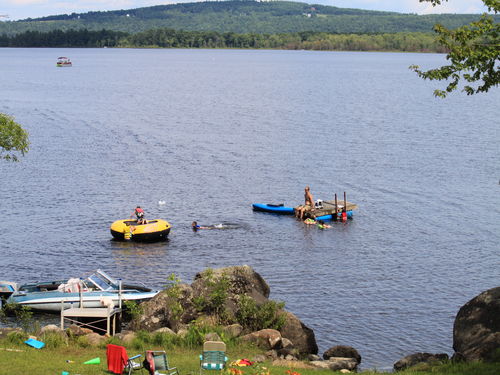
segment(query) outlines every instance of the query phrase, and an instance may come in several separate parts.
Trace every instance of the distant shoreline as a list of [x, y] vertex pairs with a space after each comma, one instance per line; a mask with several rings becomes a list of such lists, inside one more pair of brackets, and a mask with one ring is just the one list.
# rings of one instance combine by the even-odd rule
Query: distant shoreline
[[321, 32], [307, 32], [268, 34], [247, 33], [243, 34], [196, 31], [179, 31], [171, 29], [155, 29], [134, 34], [109, 30], [93, 31], [83, 30], [55, 30], [47, 32], [29, 31], [14, 35], [0, 35], [0, 47], [49, 48], [166, 48], [189, 49], [222, 49], [285, 50], [335, 51], [356, 52], [407, 52], [430, 53], [447, 53], [446, 49], [438, 43], [434, 34], [417, 32], [406, 32], [375, 34], [337, 34]]

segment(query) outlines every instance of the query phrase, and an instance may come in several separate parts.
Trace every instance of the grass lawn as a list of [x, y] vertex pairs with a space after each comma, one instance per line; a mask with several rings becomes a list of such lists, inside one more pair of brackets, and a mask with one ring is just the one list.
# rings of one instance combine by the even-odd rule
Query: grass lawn
[[[71, 375], [96, 375], [111, 374], [107, 371], [105, 343], [98, 347], [81, 347], [76, 343], [53, 348], [49, 346], [38, 350], [21, 343], [16, 343], [5, 339], [0, 341], [0, 375], [22, 375], [26, 374], [41, 375], [59, 375], [65, 370]], [[431, 367], [427, 365], [411, 370], [399, 372], [404, 375], [500, 375], [500, 363], [492, 364], [473, 363], [471, 364], [444, 364]], [[177, 367], [181, 375], [199, 374], [199, 356], [201, 349], [189, 349], [177, 347], [167, 348], [156, 346], [151, 346], [140, 348], [135, 344], [126, 348], [129, 356], [140, 354], [144, 355], [145, 349], [164, 350], [168, 353], [170, 366]], [[327, 370], [295, 369], [272, 366], [268, 363], [246, 367], [239, 367], [243, 375], [285, 375], [296, 372], [302, 375], [332, 375], [333, 371]], [[228, 348], [227, 354], [231, 361], [242, 358], [251, 358], [260, 351], [250, 347], [234, 345]], [[101, 363], [94, 365], [86, 365], [82, 363], [96, 357], [100, 358]], [[366, 375], [381, 373], [374, 371], [362, 371]], [[146, 375], [146, 371], [142, 370], [133, 373]]]

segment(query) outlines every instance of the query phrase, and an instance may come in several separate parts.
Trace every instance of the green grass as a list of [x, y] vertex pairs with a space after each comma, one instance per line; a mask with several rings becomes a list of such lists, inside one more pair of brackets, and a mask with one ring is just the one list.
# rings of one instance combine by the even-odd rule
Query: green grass
[[[86, 375], [101, 375], [108, 374], [106, 362], [106, 343], [124, 344], [112, 338], [103, 343], [98, 347], [87, 346], [79, 340], [63, 340], [53, 335], [45, 336], [46, 347], [39, 350], [29, 347], [23, 343], [24, 336], [17, 336], [0, 339], [0, 375], [32, 374], [43, 375], [56, 375], [66, 371], [73, 375], [77, 374]], [[195, 375], [199, 373], [199, 356], [201, 348], [188, 348], [176, 346], [165, 340], [151, 339], [146, 336], [136, 340], [129, 345], [125, 345], [129, 356], [140, 354], [144, 355], [145, 350], [165, 350], [168, 355], [170, 365], [178, 368], [181, 375]], [[449, 363], [435, 366], [424, 365], [410, 370], [397, 373], [403, 375], [500, 375], [500, 364], [466, 363], [453, 364]], [[241, 367], [242, 375], [287, 375], [288, 368], [271, 366], [269, 362], [247, 368]], [[227, 354], [231, 361], [242, 358], [251, 358], [260, 351], [258, 349], [233, 343], [228, 345]], [[335, 374], [330, 370], [291, 369], [301, 375], [330, 375]], [[83, 365], [84, 362], [96, 357], [100, 357], [101, 363], [97, 365]], [[364, 375], [381, 374], [376, 371], [363, 371]], [[153, 344], [155, 340], [165, 345]], [[11, 351], [6, 349], [13, 349], [19, 351]]]

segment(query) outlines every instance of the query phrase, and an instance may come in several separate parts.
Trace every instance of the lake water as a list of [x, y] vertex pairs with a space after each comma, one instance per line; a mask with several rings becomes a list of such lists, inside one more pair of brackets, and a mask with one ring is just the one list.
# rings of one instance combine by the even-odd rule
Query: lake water
[[[355, 346], [363, 357], [362, 367], [390, 368], [400, 357], [419, 351], [452, 353], [452, 328], [457, 309], [480, 292], [499, 285], [499, 191], [499, 91], [470, 97], [458, 93], [445, 100], [433, 98], [432, 91], [440, 85], [423, 81], [407, 68], [413, 63], [428, 68], [443, 65], [445, 56], [430, 54], [317, 52], [293, 51], [80, 49], [0, 49], [0, 112], [11, 114], [30, 132], [31, 150], [20, 163], [0, 162], [0, 205], [4, 218], [0, 223], [1, 279], [23, 282], [77, 276], [98, 267], [126, 280], [161, 288], [172, 271], [188, 284], [204, 268], [249, 264], [269, 282], [272, 298], [286, 302], [286, 306], [315, 331], [321, 353], [336, 344]], [[360, 206], [353, 220], [323, 231], [290, 218], [251, 212], [252, 202], [300, 204], [305, 184], [310, 186], [315, 199], [332, 200], [335, 192]], [[109, 225], [115, 220], [128, 217], [137, 204], [145, 208], [148, 218], [165, 218], [174, 225], [168, 242], [156, 244], [121, 243], [110, 241]], [[192, 219], [202, 224], [239, 223], [240, 229], [191, 232]], [[70, 56], [73, 68], [55, 68], [57, 56]]]

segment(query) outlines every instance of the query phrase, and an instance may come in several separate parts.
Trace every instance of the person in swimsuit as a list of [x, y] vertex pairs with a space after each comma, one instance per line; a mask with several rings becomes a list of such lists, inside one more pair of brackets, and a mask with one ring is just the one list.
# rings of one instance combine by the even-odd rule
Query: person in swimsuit
[[314, 200], [312, 195], [310, 191], [310, 187], [306, 186], [304, 190], [305, 191], [304, 196], [305, 203], [303, 206], [299, 206], [295, 211], [295, 216], [303, 221], [303, 217], [305, 212], [314, 208]]
[[195, 232], [200, 229], [211, 229], [210, 227], [202, 226], [198, 225], [197, 222], [198, 221], [193, 221], [191, 225], [193, 231], [195, 231]]

